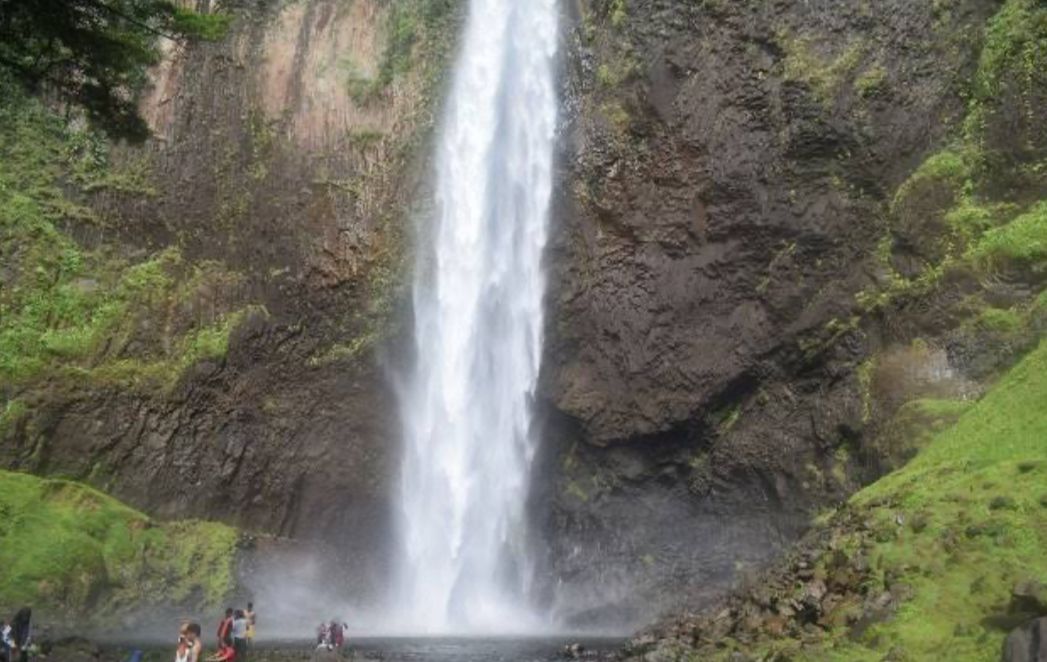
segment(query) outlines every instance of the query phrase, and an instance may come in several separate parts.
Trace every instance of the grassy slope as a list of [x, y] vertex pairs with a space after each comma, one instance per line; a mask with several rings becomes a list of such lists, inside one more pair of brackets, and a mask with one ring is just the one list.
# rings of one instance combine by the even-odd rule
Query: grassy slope
[[[1005, 614], [1011, 588], [1021, 579], [1036, 578], [1047, 581], [1047, 439], [1047, 339], [951, 427], [940, 433], [926, 450], [906, 466], [854, 495], [849, 506], [863, 513], [872, 533], [846, 535], [839, 543], [845, 549], [863, 548], [883, 582], [909, 585], [914, 594], [892, 618], [869, 629], [855, 642], [842, 629], [820, 648], [793, 653], [810, 660], [880, 660], [892, 650], [897, 659], [997, 660], [1006, 628], [994, 626]], [[782, 651], [792, 648], [787, 644], [770, 647]]]
[[[1040, 345], [909, 464], [855, 495], [848, 506], [864, 514], [872, 533], [849, 535], [840, 545], [866, 552], [880, 581], [908, 586], [914, 594], [891, 619], [871, 628], [855, 642], [836, 632], [837, 640], [807, 657], [811, 659], [879, 660], [890, 651], [897, 659], [997, 660], [1006, 628], [1006, 608], [1011, 588], [1018, 580], [1034, 577], [1047, 581], [1047, 412], [1047, 340]], [[998, 269], [1017, 269], [1036, 282], [1047, 268], [1047, 201], [1014, 201], [981, 196], [985, 180], [1003, 178], [1016, 189], [1043, 190], [1045, 166], [1042, 148], [1034, 137], [1028, 136], [1026, 161], [1010, 162], [994, 155], [983, 134], [988, 116], [1000, 111], [998, 99], [1004, 85], [1019, 89], [1020, 109], [1030, 123], [1043, 110], [1027, 104], [1043, 86], [1042, 68], [1047, 61], [1047, 7], [1033, 0], [1008, 0], [989, 24], [961, 144], [953, 153], [955, 165], [941, 155], [932, 156], [912, 179], [925, 175], [944, 181], [955, 179], [956, 207], [945, 216], [954, 232], [953, 251], [945, 265], [970, 265], [990, 276]], [[1044, 293], [1027, 310], [1029, 319], [1043, 313]], [[979, 320], [999, 326], [1010, 319]]]
[[216, 523], [192, 521], [160, 523], [91, 488], [67, 480], [47, 479], [0, 470], [0, 598], [0, 605], [10, 610], [24, 603], [49, 611], [78, 614], [77, 621], [101, 623], [142, 604], [195, 604], [217, 608], [234, 587], [234, 560], [237, 535], [235, 529]]

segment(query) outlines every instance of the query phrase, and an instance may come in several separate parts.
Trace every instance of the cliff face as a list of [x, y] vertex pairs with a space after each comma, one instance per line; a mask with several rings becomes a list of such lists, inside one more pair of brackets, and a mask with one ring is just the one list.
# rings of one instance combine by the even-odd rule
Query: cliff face
[[[253, 530], [304, 538], [323, 537], [356, 553], [363, 574], [384, 539], [396, 444], [395, 406], [378, 349], [400, 333], [394, 310], [401, 298], [410, 202], [424, 164], [419, 147], [425, 145], [446, 52], [451, 48], [454, 16], [450, 3], [313, 0], [289, 3], [222, 3], [236, 18], [230, 35], [218, 44], [170, 44], [141, 108], [156, 136], [142, 147], [108, 147], [94, 135], [74, 133], [52, 151], [63, 154], [78, 135], [94, 140], [100, 166], [83, 181], [69, 175], [67, 162], [55, 159], [65, 197], [85, 210], [79, 219], [59, 211], [44, 217], [85, 256], [68, 285], [84, 296], [112, 290], [121, 307], [107, 328], [88, 317], [80, 326], [105, 339], [57, 356], [43, 348], [39, 363], [3, 375], [3, 463], [10, 468], [82, 478], [155, 515], [212, 517]], [[11, 277], [27, 279], [31, 264], [26, 256]], [[205, 352], [194, 352], [204, 333], [216, 342]], [[155, 278], [139, 289], [134, 275], [144, 270]], [[38, 294], [55, 299], [56, 287]]]
[[[1000, 154], [1001, 171], [1042, 159], [1042, 144], [1022, 157], [994, 126], [1015, 125], [1009, 105], [1022, 106], [1026, 93], [1014, 79], [986, 98], [994, 110], [984, 134], [971, 118], [984, 74], [986, 22], [1002, 5], [991, 0], [940, 3], [748, 2], [574, 2], [566, 87], [569, 111], [559, 234], [550, 258], [555, 279], [543, 388], [551, 443], [548, 529], [564, 612], [580, 620], [645, 618], [665, 605], [701, 604], [742, 572], [774, 555], [805, 527], [813, 510], [838, 499], [885, 467], [880, 432], [903, 402], [921, 397], [962, 398], [977, 395], [981, 380], [1015, 356], [1005, 341], [970, 331], [979, 310], [1018, 304], [1039, 288], [1026, 272], [987, 289], [967, 267], [975, 237], [942, 220], [964, 197], [954, 185], [935, 187], [920, 183], [944, 147], [961, 143]], [[971, 198], [992, 199], [1002, 191], [977, 174], [967, 181]], [[1030, 199], [1029, 181], [1002, 194], [1022, 210]], [[1031, 121], [1019, 123], [1027, 141], [1040, 134]], [[1026, 348], [1036, 334], [1024, 330], [1014, 342]]]

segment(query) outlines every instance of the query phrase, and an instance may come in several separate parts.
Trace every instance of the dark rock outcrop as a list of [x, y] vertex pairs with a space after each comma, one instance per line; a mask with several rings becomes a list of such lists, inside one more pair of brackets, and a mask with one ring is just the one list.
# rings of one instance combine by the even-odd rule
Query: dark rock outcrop
[[976, 66], [980, 29], [998, 4], [991, 0], [964, 1], [942, 14], [929, 5], [890, 1], [871, 14], [865, 2], [690, 3], [645, 0], [621, 6], [604, 2], [578, 2], [568, 57], [565, 180], [552, 256], [553, 288], [542, 394], [550, 411], [545, 424], [555, 449], [542, 475], [554, 476], [545, 498], [554, 504], [547, 526], [564, 610], [580, 621], [608, 618], [607, 604], [616, 604], [623, 622], [658, 610], [661, 603], [700, 602], [726, 585], [739, 569], [762, 563], [799, 534], [816, 505], [847, 494], [861, 478], [856, 462], [870, 418], [857, 366], [870, 354], [895, 342], [907, 343], [917, 328], [858, 327], [857, 293], [877, 286], [884, 273], [877, 256], [890, 197], [921, 160], [943, 142], [964, 114], [961, 88]]
[[1047, 618], [1040, 618], [1030, 622], [1023, 626], [1012, 631], [1005, 640], [1002, 656], [1003, 662], [1042, 662], [1047, 660]]

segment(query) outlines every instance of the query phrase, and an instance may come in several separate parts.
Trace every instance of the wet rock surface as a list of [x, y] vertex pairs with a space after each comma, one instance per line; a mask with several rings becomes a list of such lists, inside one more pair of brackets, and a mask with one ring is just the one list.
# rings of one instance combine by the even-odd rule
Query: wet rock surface
[[1041, 662], [1047, 659], [1047, 618], [1039, 618], [1028, 623], [1012, 632], [1005, 641], [1002, 656], [1003, 662]]
[[[580, 3], [569, 40], [563, 189], [550, 259], [553, 289], [542, 393], [552, 455], [542, 473], [555, 476], [545, 495], [555, 505], [547, 523], [565, 612], [578, 621], [641, 620], [670, 603], [698, 605], [719, 591], [741, 570], [762, 564], [799, 535], [816, 505], [838, 499], [866, 478], [854, 463], [874, 418], [865, 408], [857, 368], [867, 356], [926, 328], [923, 322], [864, 325], [857, 334], [855, 294], [878, 285], [882, 220], [895, 190], [962, 117], [965, 103], [957, 93], [978, 59], [976, 34], [998, 3], [987, 1], [960, 2], [945, 16], [926, 5], [892, 1], [871, 14], [862, 2], [687, 3], [646, 0], [616, 14], [609, 3]], [[895, 253], [907, 253], [900, 238]]]
[[869, 559], [860, 551], [834, 549], [840, 535], [868, 533], [867, 524], [858, 516], [838, 518], [831, 530], [824, 529], [804, 538], [780, 561], [767, 570], [743, 576], [738, 589], [706, 611], [677, 617], [658, 627], [636, 637], [622, 654], [622, 659], [637, 660], [674, 659], [685, 652], [690, 654], [723, 655], [727, 642], [744, 647], [768, 639], [789, 639], [816, 645], [834, 628], [845, 627], [853, 637], [860, 638], [869, 627], [888, 618], [908, 596], [906, 586], [879, 580], [871, 569]]

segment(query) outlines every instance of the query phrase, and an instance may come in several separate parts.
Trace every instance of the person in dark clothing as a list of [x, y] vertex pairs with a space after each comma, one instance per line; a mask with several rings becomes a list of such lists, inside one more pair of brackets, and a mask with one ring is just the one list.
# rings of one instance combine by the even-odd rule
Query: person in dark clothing
[[11, 628], [12, 654], [11, 653], [12, 662], [28, 662], [29, 658], [29, 648], [32, 644], [31, 611], [30, 607], [22, 607], [12, 619]]

